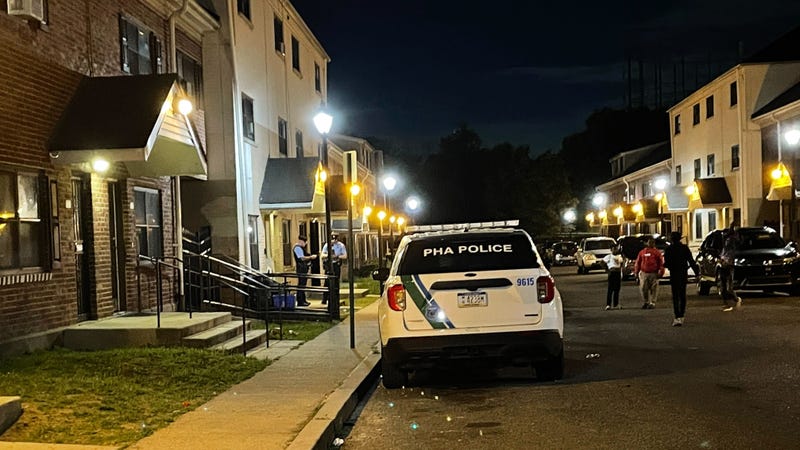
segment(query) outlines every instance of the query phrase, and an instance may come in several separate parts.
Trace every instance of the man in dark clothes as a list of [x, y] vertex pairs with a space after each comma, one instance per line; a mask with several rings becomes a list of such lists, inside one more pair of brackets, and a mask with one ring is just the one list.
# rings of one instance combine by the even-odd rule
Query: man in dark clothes
[[675, 318], [672, 324], [674, 326], [682, 326], [686, 307], [686, 290], [688, 278], [687, 270], [690, 266], [696, 275], [700, 273], [699, 268], [692, 256], [690, 249], [686, 245], [681, 242], [681, 232], [672, 232], [670, 237], [671, 245], [666, 248], [664, 252], [665, 267], [670, 270], [670, 280], [674, 313]]

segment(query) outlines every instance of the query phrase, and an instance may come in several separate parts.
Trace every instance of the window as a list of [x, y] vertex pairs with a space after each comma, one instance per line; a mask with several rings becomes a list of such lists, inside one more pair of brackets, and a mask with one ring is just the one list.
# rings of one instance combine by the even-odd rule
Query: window
[[706, 118], [710, 118], [714, 116], [714, 99], [713, 95], [706, 98]]
[[51, 232], [51, 251], [53, 261], [61, 261], [60, 244], [61, 240], [60, 231], [60, 225], [58, 211], [58, 196], [57, 181], [50, 181], [50, 210]]
[[628, 201], [633, 201], [636, 197], [636, 190], [635, 185], [631, 185], [630, 188], [629, 196], [628, 197]]
[[699, 158], [694, 160], [694, 179], [700, 179], [701, 177], [701, 161]]
[[275, 50], [285, 56], [285, 45], [284, 38], [283, 23], [281, 19], [276, 16], [274, 18], [274, 34]]
[[287, 123], [285, 119], [279, 118], [278, 121], [278, 126], [279, 148], [279, 153], [283, 155], [288, 155]]
[[163, 256], [162, 229], [162, 220], [160, 194], [157, 190], [136, 187], [134, 190], [134, 201], [135, 223], [138, 245], [138, 254], [153, 257], [158, 257]]
[[238, 13], [244, 16], [249, 20], [251, 20], [251, 11], [250, 0], [237, 0], [237, 9]]
[[707, 216], [708, 218], [708, 231], [710, 231], [715, 229], [718, 227], [716, 226], [717, 218], [716, 211], [709, 211]]
[[681, 185], [682, 181], [682, 169], [680, 165], [675, 166], [675, 182], [676, 186], [677, 186]]
[[700, 104], [698, 103], [693, 106], [693, 125], [696, 125], [700, 123]]
[[177, 56], [177, 73], [179, 76], [181, 85], [187, 93], [194, 99], [195, 107], [202, 110], [203, 96], [203, 88], [202, 67], [198, 62], [182, 52], [178, 51]]
[[737, 105], [738, 103], [738, 97], [737, 82], [732, 82], [730, 85], [730, 106], [732, 107]]
[[252, 268], [258, 270], [260, 267], [259, 259], [260, 259], [259, 255], [258, 228], [259, 216], [255, 215], [248, 215], [248, 239], [250, 254], [250, 264]]
[[47, 188], [41, 188], [42, 178], [34, 174], [18, 173], [2, 170], [0, 174], [0, 270], [15, 270], [27, 268], [46, 268], [47, 252], [50, 247], [45, 234], [45, 226], [40, 209], [40, 205], [46, 208], [47, 202], [41, 200], [46, 199]]
[[303, 157], [304, 155], [303, 140], [303, 134], [301, 130], [297, 130], [296, 133], [295, 137], [296, 151], [296, 156], [299, 157]]
[[694, 215], [694, 239], [699, 240], [703, 238], [703, 232], [702, 223], [703, 213], [698, 211]]
[[163, 73], [163, 60], [161, 54], [161, 43], [155, 34], [140, 27], [121, 15], [119, 18], [120, 38], [120, 53], [122, 70], [127, 73], [134, 74], [142, 74]]
[[293, 263], [293, 257], [290, 232], [291, 228], [291, 221], [285, 218], [282, 222], [282, 236], [283, 262], [284, 266], [291, 266]]
[[715, 174], [715, 155], [713, 154], [709, 154], [711, 155], [707, 155], [707, 176], [711, 176]]
[[680, 134], [681, 130], [680, 114], [679, 114], [674, 117], [674, 135], [676, 135]]
[[291, 40], [292, 50], [292, 67], [299, 72], [300, 70], [300, 49], [299, 42], [293, 35]]
[[646, 198], [652, 195], [651, 189], [651, 186], [649, 182], [643, 182], [641, 185], [641, 194], [642, 198]]
[[315, 63], [314, 65], [315, 69], [315, 89], [317, 92], [321, 92], [321, 70], [319, 64]]
[[254, 108], [253, 99], [243, 94], [242, 97], [243, 133], [245, 137], [251, 140], [255, 140], [254, 123]]
[[739, 145], [737, 144], [731, 147], [731, 166], [732, 170], [734, 169], [738, 169], [740, 166]]

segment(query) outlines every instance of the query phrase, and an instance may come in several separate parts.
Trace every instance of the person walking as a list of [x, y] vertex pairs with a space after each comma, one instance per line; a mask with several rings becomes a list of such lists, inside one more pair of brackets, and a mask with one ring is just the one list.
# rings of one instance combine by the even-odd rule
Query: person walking
[[[346, 247], [342, 242], [338, 240], [338, 235], [332, 232], [331, 236], [330, 247], [331, 251], [329, 256], [329, 248], [328, 243], [325, 243], [322, 249], [321, 253], [323, 265], [327, 272], [328, 267], [327, 258], [330, 256], [332, 260], [331, 263], [333, 272], [327, 275], [335, 275], [335, 285], [333, 289], [338, 303], [338, 295], [339, 279], [341, 275], [341, 268], [342, 262], [348, 258]], [[328, 293], [323, 295], [323, 304], [327, 304]]]
[[301, 234], [294, 246], [293, 251], [296, 267], [296, 272], [298, 276], [297, 306], [309, 306], [310, 304], [307, 300], [306, 293], [303, 289], [307, 286], [308, 279], [305, 275], [309, 274], [309, 261], [316, 259], [318, 255], [310, 255], [306, 254], [307, 237]]
[[659, 278], [663, 276], [664, 272], [664, 259], [662, 254], [655, 246], [655, 239], [651, 237], [647, 240], [647, 246], [638, 253], [634, 269], [634, 274], [638, 277], [641, 296], [643, 301], [642, 309], [654, 309], [658, 294]]
[[683, 326], [686, 307], [686, 289], [688, 281], [688, 276], [687, 269], [690, 268], [694, 271], [695, 275], [699, 275], [699, 267], [693, 258], [690, 250], [687, 245], [683, 244], [681, 240], [682, 237], [680, 232], [672, 232], [670, 236], [671, 245], [666, 248], [664, 252], [664, 262], [665, 266], [670, 272], [670, 280], [674, 314], [673, 326]]
[[735, 254], [738, 249], [740, 238], [737, 225], [732, 224], [723, 235], [723, 246], [720, 255], [719, 277], [720, 281], [719, 292], [723, 302], [723, 311], [726, 312], [741, 308], [742, 302], [741, 298], [737, 296], [734, 290], [734, 266]]
[[621, 278], [622, 280], [621, 268], [623, 260], [618, 246], [613, 246], [610, 254], [606, 255], [603, 259], [607, 269], [608, 277], [608, 282], [606, 303], [605, 310], [615, 309], [619, 309], [619, 297], [621, 286]]

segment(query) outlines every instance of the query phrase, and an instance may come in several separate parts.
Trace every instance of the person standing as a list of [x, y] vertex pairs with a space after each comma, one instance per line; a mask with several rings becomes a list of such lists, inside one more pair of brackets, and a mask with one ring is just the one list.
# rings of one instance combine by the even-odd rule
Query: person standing
[[[334, 289], [334, 293], [338, 303], [338, 293], [339, 279], [341, 275], [341, 268], [342, 262], [348, 258], [346, 247], [342, 242], [338, 240], [338, 235], [332, 232], [330, 244], [331, 251], [329, 256], [329, 248], [328, 243], [325, 243], [322, 249], [321, 253], [323, 265], [327, 274], [328, 266], [327, 259], [330, 255], [333, 273], [329, 273], [328, 275], [335, 275], [336, 279]], [[323, 304], [327, 304], [327, 292], [323, 297]]]
[[719, 292], [723, 300], [723, 311], [728, 312], [741, 307], [743, 301], [737, 295], [734, 290], [734, 268], [735, 254], [739, 246], [740, 237], [738, 231], [738, 226], [733, 224], [723, 233], [723, 246], [720, 255], [719, 277], [720, 281]]
[[297, 306], [309, 306], [310, 304], [307, 300], [305, 291], [303, 289], [307, 285], [308, 279], [305, 275], [309, 274], [309, 261], [316, 259], [318, 255], [310, 255], [306, 254], [307, 237], [301, 234], [294, 246], [293, 251], [296, 267], [296, 272], [298, 276], [298, 282], [297, 301]]
[[619, 247], [614, 246], [611, 253], [605, 256], [603, 260], [606, 266], [608, 275], [608, 281], [606, 305], [605, 310], [615, 309], [619, 309], [619, 297], [621, 286], [621, 278], [622, 280], [621, 267], [623, 262], [623, 258], [620, 254]]
[[647, 246], [638, 253], [634, 269], [634, 274], [638, 277], [643, 304], [642, 309], [654, 309], [658, 294], [659, 278], [663, 276], [664, 272], [664, 259], [662, 254], [655, 246], [655, 239], [651, 237], [647, 241]]
[[687, 269], [691, 267], [696, 275], [700, 273], [699, 268], [692, 256], [690, 249], [681, 240], [681, 232], [672, 232], [670, 236], [671, 245], [666, 248], [664, 252], [664, 259], [665, 267], [670, 270], [670, 280], [674, 314], [673, 326], [682, 326], [684, 320], [686, 305], [686, 290], [688, 279]]

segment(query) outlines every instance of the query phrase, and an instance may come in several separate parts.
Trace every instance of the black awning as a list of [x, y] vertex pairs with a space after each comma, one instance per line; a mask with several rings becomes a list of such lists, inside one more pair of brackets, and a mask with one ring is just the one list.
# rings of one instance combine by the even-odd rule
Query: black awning
[[707, 178], [705, 179], [695, 179], [695, 183], [700, 202], [704, 207], [714, 205], [730, 205], [732, 202], [732, 198], [726, 182], [724, 178]]
[[649, 199], [641, 199], [640, 203], [642, 206], [642, 211], [641, 215], [645, 221], [650, 220], [660, 220], [661, 216], [661, 212], [659, 209], [659, 202], [653, 199], [647, 198]]
[[76, 90], [49, 139], [48, 148], [53, 164], [77, 164], [90, 162], [96, 158], [102, 158], [109, 162], [124, 162], [132, 176], [149, 176], [206, 175], [207, 165], [204, 152], [189, 118], [178, 112], [172, 103], [186, 96], [177, 81], [176, 74], [104, 77], [84, 77]]
[[[266, 167], [259, 200], [261, 209], [299, 209], [318, 210], [321, 205], [324, 212], [324, 195], [322, 191], [322, 184], [318, 179], [319, 160], [315, 158], [277, 158], [268, 160]], [[315, 204], [315, 193], [319, 199]]]

